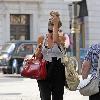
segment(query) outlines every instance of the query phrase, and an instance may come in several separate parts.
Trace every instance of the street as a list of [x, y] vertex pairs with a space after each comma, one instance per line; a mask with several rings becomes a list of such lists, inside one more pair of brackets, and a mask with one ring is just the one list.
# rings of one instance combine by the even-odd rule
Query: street
[[[0, 100], [40, 100], [38, 86], [36, 80], [27, 78], [17, 77], [16, 76], [18, 75], [6, 75], [0, 74]], [[64, 100], [73, 100], [74, 97], [74, 100], [88, 100], [88, 97], [85, 97], [81, 95], [80, 94], [78, 91], [73, 92], [69, 91], [66, 89], [65, 88], [64, 96]]]

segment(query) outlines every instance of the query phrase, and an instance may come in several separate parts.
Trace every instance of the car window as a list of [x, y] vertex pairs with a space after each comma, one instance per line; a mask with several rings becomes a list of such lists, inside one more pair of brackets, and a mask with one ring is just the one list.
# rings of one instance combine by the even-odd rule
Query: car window
[[33, 51], [33, 45], [31, 44], [21, 44], [18, 49], [18, 53], [24, 52], [25, 53], [32, 53]]
[[14, 50], [15, 47], [15, 43], [5, 43], [2, 48], [1, 52], [10, 53]]
[[33, 45], [32, 44], [28, 44], [23, 47], [25, 47], [25, 51], [28, 52], [32, 53], [33, 51]]
[[21, 53], [32, 54], [33, 53], [35, 48], [36, 48], [36, 46], [32, 44], [21, 44], [18, 49], [17, 53]]

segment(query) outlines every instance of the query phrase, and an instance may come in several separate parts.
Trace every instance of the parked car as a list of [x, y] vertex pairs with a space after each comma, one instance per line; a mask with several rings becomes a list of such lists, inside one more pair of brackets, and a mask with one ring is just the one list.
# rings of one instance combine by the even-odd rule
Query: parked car
[[10, 41], [5, 43], [2, 48], [0, 56], [0, 67], [1, 67], [4, 74], [11, 74], [16, 72], [16, 73], [20, 74], [20, 72], [24, 59], [25, 56], [29, 54], [33, 54], [35, 49], [37, 45], [37, 42], [35, 42], [28, 40], [20, 41], [22, 40], [18, 40], [14, 41]]

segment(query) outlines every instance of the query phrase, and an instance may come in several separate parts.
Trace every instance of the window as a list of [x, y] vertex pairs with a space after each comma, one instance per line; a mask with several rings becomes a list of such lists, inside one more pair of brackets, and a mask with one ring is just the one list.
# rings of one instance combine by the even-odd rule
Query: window
[[11, 15], [10, 20], [11, 24], [14, 25], [25, 25], [29, 24], [28, 18], [29, 20], [28, 15]]
[[32, 54], [33, 52], [33, 44], [22, 44], [18, 49], [18, 53], [25, 53]]
[[11, 14], [10, 17], [10, 34], [11, 32], [10, 36], [10, 40], [14, 40], [12, 39], [17, 40], [21, 40], [23, 35], [24, 38], [22, 39], [26, 40], [30, 40], [30, 16], [27, 14]]

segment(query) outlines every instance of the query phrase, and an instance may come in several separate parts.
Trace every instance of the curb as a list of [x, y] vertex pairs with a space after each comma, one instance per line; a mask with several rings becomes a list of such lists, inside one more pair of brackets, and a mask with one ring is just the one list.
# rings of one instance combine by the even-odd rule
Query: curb
[[22, 78], [24, 77], [19, 74], [2, 74], [1, 72], [0, 77], [4, 77], [17, 78]]

